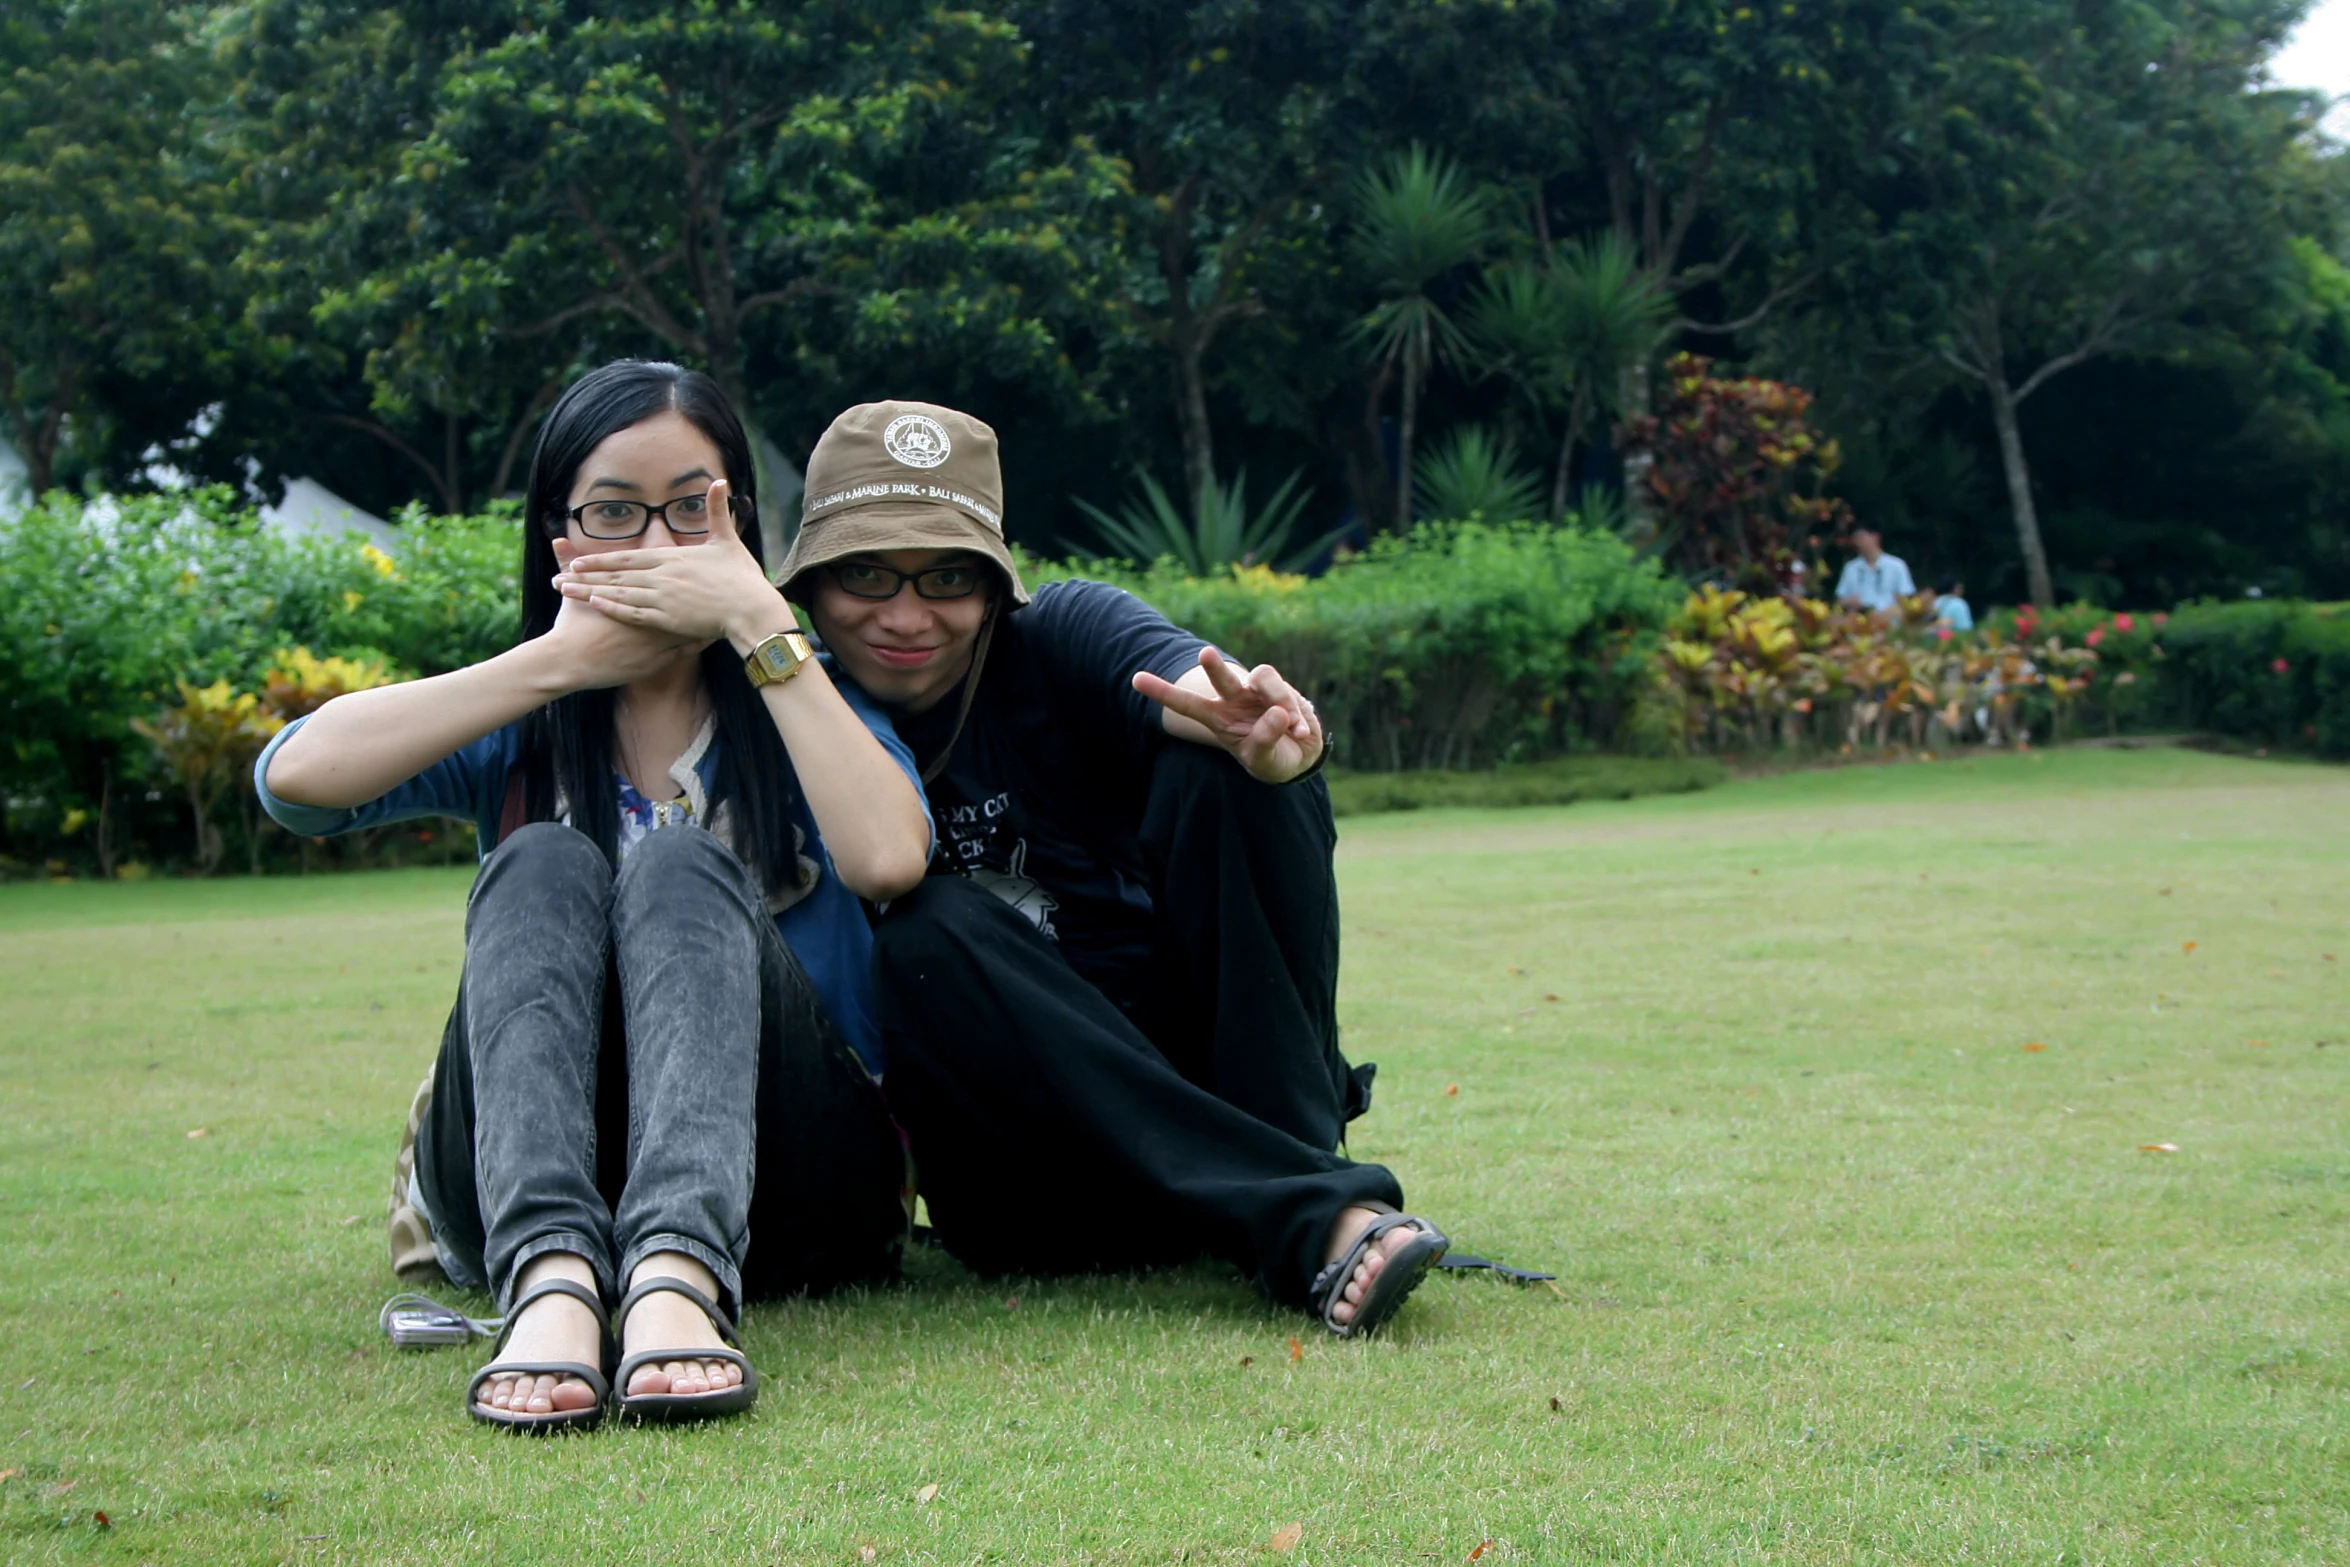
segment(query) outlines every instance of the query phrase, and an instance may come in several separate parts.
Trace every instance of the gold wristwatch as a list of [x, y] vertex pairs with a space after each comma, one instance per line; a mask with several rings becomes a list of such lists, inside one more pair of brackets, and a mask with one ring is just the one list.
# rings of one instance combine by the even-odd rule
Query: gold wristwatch
[[792, 630], [770, 635], [755, 645], [745, 660], [745, 671], [754, 687], [763, 687], [789, 680], [814, 656], [806, 637], [800, 631]]

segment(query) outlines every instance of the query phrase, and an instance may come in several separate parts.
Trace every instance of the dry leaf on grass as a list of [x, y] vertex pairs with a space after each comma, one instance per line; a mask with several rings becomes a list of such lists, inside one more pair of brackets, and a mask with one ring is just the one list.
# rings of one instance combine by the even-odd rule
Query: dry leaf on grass
[[110, 1529], [112, 1524], [109, 1516], [104, 1510], [93, 1512], [93, 1521], [100, 1529]]
[[185, 1136], [190, 1140], [202, 1138], [208, 1135], [208, 1128], [199, 1127], [188, 1131]]
[[1282, 1526], [1274, 1531], [1266, 1542], [1266, 1548], [1272, 1552], [1285, 1554], [1295, 1549], [1302, 1539], [1303, 1531], [1302, 1520]]
[[938, 1483], [930, 1483], [923, 1486], [916, 1494], [915, 1499], [918, 1505], [926, 1505], [933, 1501], [939, 1493], [940, 1487]]
[[1460, 1091], [1458, 1083], [1448, 1083], [1445, 1089], [1445, 1093], [1447, 1097], [1457, 1097]]
[[1554, 993], [1546, 993], [1542, 999], [1546, 1002], [1555, 1003], [1560, 1001], [1560, 996]]
[[2257, 1048], [2267, 1048], [2269, 1042], [2264, 1039], [2252, 1039], [2247, 1041], [2247, 1046]]
[[2182, 952], [2186, 954], [2191, 954], [2197, 949], [2198, 944], [2195, 940], [2189, 939], [2182, 942]]
[[878, 1550], [873, 1545], [860, 1545], [857, 1552], [859, 1563], [869, 1564], [878, 1560]]
[[2042, 1053], [2048, 1048], [2044, 1042], [2027, 1042], [2022, 1047], [2024, 1051], [2031, 1053]]
[[1549, 1398], [1549, 1406], [1552, 1412], [1557, 1413], [1563, 1412], [1562, 1400], [1558, 1396], [1554, 1395]]
[[1293, 1336], [1288, 1340], [1289, 1352], [1289, 1360], [1294, 1363], [1303, 1360], [1303, 1346], [1299, 1339]]
[[2139, 1145], [2139, 1151], [2143, 1152], [2165, 1154], [2172, 1154], [2180, 1151], [2177, 1144], [2165, 1142]]
[[1473, 1563], [1480, 1560], [1492, 1547], [1496, 1543], [1492, 1538], [1482, 1539], [1468, 1554], [1466, 1560]]

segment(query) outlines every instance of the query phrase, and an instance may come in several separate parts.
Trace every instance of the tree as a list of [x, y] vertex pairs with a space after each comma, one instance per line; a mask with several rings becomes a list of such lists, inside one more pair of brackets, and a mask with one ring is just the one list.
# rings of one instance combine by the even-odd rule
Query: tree
[[2290, 107], [2245, 90], [2293, 9], [2279, 4], [2238, 16], [2175, 0], [2166, 5], [2092, 12], [2085, 26], [2070, 5], [1946, 6], [1915, 16], [1945, 68], [1914, 135], [1887, 147], [1894, 173], [1871, 192], [1884, 232], [1842, 281], [1846, 299], [1871, 301], [1896, 343], [1980, 387], [1988, 405], [2031, 601], [2051, 606], [2055, 587], [2034, 498], [2019, 409], [2054, 377], [2099, 356], [2176, 344], [2280, 269], [2292, 229], [2277, 175], [2296, 130]]
[[1558, 520], [1567, 514], [1575, 451], [1592, 417], [1618, 411], [1630, 373], [1644, 365], [1665, 334], [1674, 310], [1671, 301], [1642, 269], [1632, 246], [1611, 230], [1556, 246], [1549, 261], [1519, 260], [1491, 269], [1469, 309], [1468, 334], [1487, 370], [1511, 379], [1539, 409], [1564, 406], [1565, 418], [1551, 485], [1550, 516]]
[[[344, 16], [351, 28], [439, 39], [442, 59], [420, 45], [352, 55], [343, 75], [422, 61], [423, 117], [397, 140], [389, 175], [331, 201], [314, 221], [365, 268], [322, 280], [314, 318], [362, 347], [376, 421], [452, 499], [466, 493], [464, 420], [482, 422], [500, 439], [496, 484], [511, 474], [521, 433], [578, 365], [621, 351], [676, 356], [707, 370], [752, 424], [798, 426], [803, 452], [837, 408], [840, 363], [955, 365], [1082, 391], [1048, 315], [1084, 313], [1086, 253], [1064, 222], [1107, 178], [1085, 155], [1059, 162], [997, 136], [994, 118], [1023, 75], [1022, 49], [1008, 27], [975, 12], [932, 12], [916, 4], [767, 6], [736, 0], [606, 5], [590, 13], [520, 2], [473, 12], [459, 29], [422, 1]], [[396, 434], [423, 414], [444, 430], [437, 457]]]
[[0, 21], [0, 304], [0, 420], [24, 458], [35, 495], [56, 484], [68, 449], [85, 465], [119, 477], [152, 442], [178, 437], [203, 405], [192, 386], [218, 335], [216, 283], [235, 246], [200, 108], [216, 91], [205, 39], [188, 35], [186, 17], [165, 8], [119, 0], [10, 6]]
[[[1091, 0], [1031, 0], [1011, 5], [1006, 14], [1036, 51], [1036, 123], [1046, 140], [1080, 139], [1118, 160], [1124, 199], [1115, 209], [1114, 289], [1129, 330], [1160, 359], [1179, 434], [1186, 492], [1198, 511], [1217, 484], [1214, 425], [1210, 415], [1210, 355], [1227, 330], [1265, 315], [1259, 281], [1268, 253], [1280, 248], [1293, 226], [1315, 222], [1310, 196], [1337, 165], [1338, 103], [1355, 46], [1355, 5], [1257, 0], [1202, 6], [1182, 0], [1136, 0], [1108, 7]], [[1123, 357], [1116, 341], [1104, 341], [1110, 357]]]
[[1356, 330], [1376, 366], [1377, 386], [1395, 379], [1400, 385], [1399, 452], [1395, 515], [1399, 527], [1410, 523], [1414, 442], [1420, 393], [1434, 364], [1464, 347], [1463, 334], [1430, 288], [1476, 257], [1492, 233], [1489, 199], [1454, 164], [1415, 145], [1358, 174], [1351, 190], [1352, 214], [1351, 253], [1362, 278], [1378, 290], [1382, 301], [1359, 320]]

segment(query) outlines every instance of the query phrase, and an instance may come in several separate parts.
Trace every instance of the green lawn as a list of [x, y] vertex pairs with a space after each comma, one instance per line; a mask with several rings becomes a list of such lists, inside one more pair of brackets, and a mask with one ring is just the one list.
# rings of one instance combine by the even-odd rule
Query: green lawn
[[754, 1310], [746, 1338], [769, 1383], [753, 1418], [715, 1427], [528, 1443], [471, 1425], [459, 1402], [476, 1351], [394, 1352], [378, 1335], [384, 1190], [400, 1117], [452, 995], [463, 873], [0, 890], [0, 1559], [227, 1562], [1135, 1562], [1256, 1560], [1295, 1522], [1297, 1562], [1489, 1561], [2149, 1563], [2350, 1561], [2350, 1022], [2349, 771], [2150, 751], [2086, 752], [1793, 775], [1620, 804], [1351, 818], [1344, 825], [1347, 1045], [1383, 1068], [1355, 1153], [1387, 1162], [1463, 1247], [1559, 1270], [1558, 1290], [1435, 1279], [1377, 1344], [1325, 1342], [1214, 1267], [1084, 1281], [978, 1280], [927, 1254], [900, 1290]]

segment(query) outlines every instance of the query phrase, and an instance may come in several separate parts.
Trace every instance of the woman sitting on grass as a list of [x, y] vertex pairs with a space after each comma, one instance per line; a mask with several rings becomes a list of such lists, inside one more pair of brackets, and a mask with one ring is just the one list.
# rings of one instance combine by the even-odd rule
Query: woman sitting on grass
[[[607, 1335], [620, 1334], [620, 1412], [646, 1418], [697, 1418], [749, 1407], [758, 1379], [732, 1338], [742, 1298], [886, 1273], [904, 1233], [902, 1149], [858, 1053], [872, 1057], [867, 923], [856, 899], [888, 900], [920, 882], [930, 848], [928, 816], [908, 754], [876, 707], [814, 660], [758, 557], [754, 473], [742, 425], [711, 381], [672, 365], [622, 360], [574, 383], [549, 415], [532, 461], [524, 535], [521, 638], [511, 650], [460, 672], [342, 696], [279, 735], [256, 767], [265, 806], [291, 832], [317, 836], [437, 813], [473, 819], [486, 855], [467, 907], [465, 969], [418, 1139], [415, 1193], [452, 1280], [493, 1290], [508, 1320], [496, 1355], [466, 1392], [477, 1420], [535, 1430], [594, 1424], [607, 1398]], [[575, 557], [626, 551], [630, 586], [591, 605], [567, 577]]]

